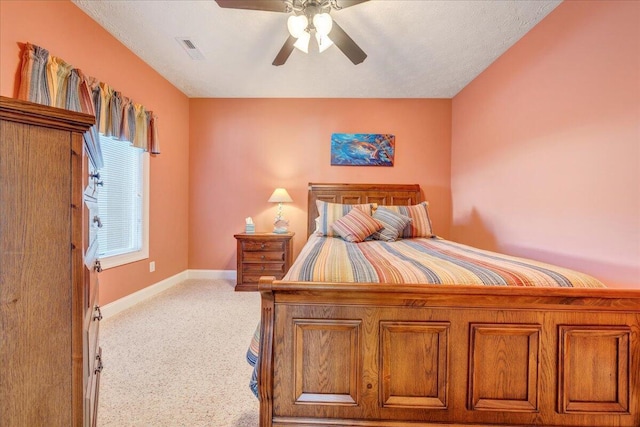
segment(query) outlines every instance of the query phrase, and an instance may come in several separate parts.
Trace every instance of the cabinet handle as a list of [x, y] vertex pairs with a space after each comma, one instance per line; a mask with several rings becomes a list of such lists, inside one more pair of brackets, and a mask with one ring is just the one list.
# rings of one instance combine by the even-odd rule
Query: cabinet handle
[[96, 359], [98, 362], [98, 366], [95, 368], [94, 373], [97, 374], [101, 373], [103, 369], [103, 365], [102, 360], [100, 355], [96, 355]]
[[265, 255], [262, 255], [261, 258], [263, 260], [265, 260]]
[[97, 227], [102, 229], [103, 225], [98, 215], [94, 216], [93, 221], [95, 223], [97, 223]]
[[264, 265], [261, 267], [262, 271], [264, 271], [265, 270], [265, 266]]
[[261, 245], [261, 249], [265, 249], [266, 245], [265, 247], [265, 243], [262, 243]]
[[95, 263], [94, 268], [95, 271], [99, 273], [102, 272], [102, 268], [99, 260], [98, 259]]
[[99, 186], [103, 186], [104, 182], [100, 180], [101, 177], [99, 172], [94, 172], [89, 175], [89, 177], [95, 180], [95, 184]]
[[100, 307], [97, 304], [94, 309], [94, 313], [93, 320], [96, 321], [101, 321], [103, 317], [101, 313]]

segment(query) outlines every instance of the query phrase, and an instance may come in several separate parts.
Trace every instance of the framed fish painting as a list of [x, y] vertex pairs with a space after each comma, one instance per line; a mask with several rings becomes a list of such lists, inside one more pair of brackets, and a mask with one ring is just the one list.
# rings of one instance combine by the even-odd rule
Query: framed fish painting
[[395, 136], [390, 134], [372, 134], [350, 133], [333, 133], [331, 137], [331, 165], [340, 166], [393, 166], [394, 162], [395, 146]]

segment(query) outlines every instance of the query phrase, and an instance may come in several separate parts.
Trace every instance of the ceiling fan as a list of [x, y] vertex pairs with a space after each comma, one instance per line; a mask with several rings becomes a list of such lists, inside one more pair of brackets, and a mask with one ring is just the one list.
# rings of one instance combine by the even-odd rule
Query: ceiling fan
[[215, 0], [220, 7], [225, 8], [256, 10], [286, 13], [292, 13], [287, 24], [290, 35], [277, 55], [272, 64], [276, 66], [284, 65], [295, 47], [307, 53], [311, 32], [315, 34], [320, 53], [334, 44], [356, 65], [364, 61], [367, 55], [339, 25], [333, 20], [329, 14], [332, 10], [339, 10], [362, 3], [369, 0]]

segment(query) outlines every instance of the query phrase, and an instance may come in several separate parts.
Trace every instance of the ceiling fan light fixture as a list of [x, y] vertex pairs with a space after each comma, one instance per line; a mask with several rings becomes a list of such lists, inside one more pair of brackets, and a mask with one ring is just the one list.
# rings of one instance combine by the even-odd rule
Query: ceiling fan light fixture
[[318, 32], [317, 31], [315, 35], [319, 50], [319, 54], [323, 52], [334, 44], [332, 40], [326, 35], [322, 35]]
[[329, 13], [318, 13], [313, 16], [313, 24], [315, 28], [317, 33], [323, 36], [327, 36], [330, 32], [333, 25], [333, 21]]
[[299, 38], [307, 31], [305, 31], [308, 25], [308, 18], [304, 15], [293, 15], [288, 18], [287, 23], [287, 28], [292, 37]]
[[294, 44], [294, 48], [295, 47], [305, 53], [308, 53], [309, 44], [310, 40], [310, 35], [307, 31], [303, 31], [303, 33], [299, 36], [297, 40]]
[[362, 63], [368, 56], [330, 15], [332, 10], [340, 10], [363, 3], [369, 2], [371, 0], [215, 0], [219, 7], [225, 8], [277, 12], [288, 14], [287, 27], [289, 35], [273, 60], [272, 65], [279, 66], [285, 64], [295, 48], [307, 53], [309, 52], [311, 33], [315, 36], [319, 52], [323, 52], [335, 44], [344, 55], [355, 65]]

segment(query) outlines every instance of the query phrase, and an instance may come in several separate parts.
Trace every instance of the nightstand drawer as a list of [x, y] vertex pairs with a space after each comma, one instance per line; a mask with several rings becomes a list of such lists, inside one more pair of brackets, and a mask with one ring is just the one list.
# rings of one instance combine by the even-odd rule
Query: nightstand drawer
[[285, 274], [285, 263], [283, 262], [281, 263], [243, 263], [242, 269], [244, 273], [261, 273], [261, 275], [268, 275]]
[[284, 261], [285, 254], [283, 250], [282, 252], [244, 252], [244, 262], [253, 262], [276, 261]]
[[242, 249], [245, 251], [285, 251], [285, 242], [281, 241], [265, 241], [254, 240], [250, 241], [242, 241]]

